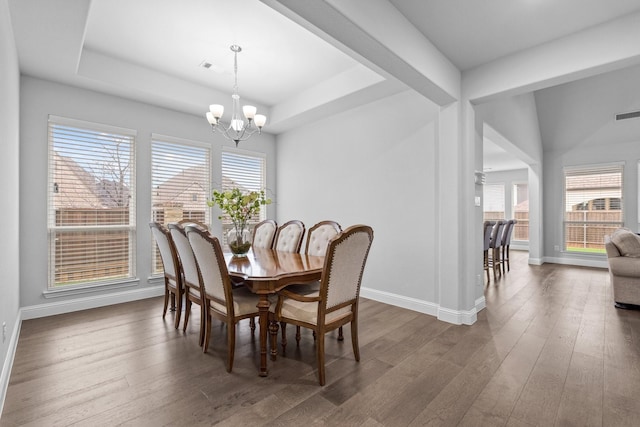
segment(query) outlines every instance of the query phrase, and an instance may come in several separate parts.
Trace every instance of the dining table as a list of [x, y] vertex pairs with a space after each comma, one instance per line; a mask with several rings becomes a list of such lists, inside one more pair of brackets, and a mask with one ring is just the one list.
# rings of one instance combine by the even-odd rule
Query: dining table
[[[240, 282], [252, 292], [259, 296], [257, 307], [259, 311], [260, 368], [259, 375], [264, 377], [268, 375], [267, 364], [267, 345], [268, 333], [277, 334], [278, 326], [276, 322], [269, 322], [269, 308], [271, 304], [269, 296], [291, 284], [302, 284], [320, 280], [324, 265], [324, 256], [316, 256], [304, 254], [279, 251], [265, 248], [252, 248], [244, 257], [235, 256], [231, 253], [225, 253], [225, 259], [229, 275], [236, 282]], [[277, 345], [271, 351], [272, 360], [277, 357]]]

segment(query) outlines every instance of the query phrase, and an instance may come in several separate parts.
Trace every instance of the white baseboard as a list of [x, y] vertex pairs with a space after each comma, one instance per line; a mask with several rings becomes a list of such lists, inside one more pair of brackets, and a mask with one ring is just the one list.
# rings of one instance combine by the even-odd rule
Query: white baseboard
[[544, 259], [542, 258], [531, 258], [531, 256], [528, 260], [528, 264], [531, 265], [541, 265], [544, 263]]
[[44, 317], [100, 307], [134, 301], [164, 295], [164, 286], [151, 286], [131, 290], [71, 299], [63, 301], [56, 301], [24, 307], [22, 309], [22, 318], [25, 320]]
[[3, 364], [0, 380], [0, 417], [3, 410], [6, 394], [8, 388], [12, 366], [14, 361], [16, 351], [21, 328], [22, 318], [22, 313], [20, 309], [18, 313], [9, 344], [7, 355]]
[[590, 259], [570, 258], [548, 257], [544, 257], [544, 262], [559, 264], [568, 265], [587, 267], [601, 268], [608, 269], [608, 261], [605, 259]]
[[470, 325], [476, 322], [478, 312], [486, 307], [486, 302], [484, 296], [475, 300], [475, 306], [472, 310], [466, 311], [454, 310], [440, 307], [438, 304], [410, 297], [403, 296], [383, 291], [363, 287], [361, 290], [361, 296], [365, 298], [404, 308], [422, 313], [431, 315], [443, 321], [459, 325], [464, 324]]

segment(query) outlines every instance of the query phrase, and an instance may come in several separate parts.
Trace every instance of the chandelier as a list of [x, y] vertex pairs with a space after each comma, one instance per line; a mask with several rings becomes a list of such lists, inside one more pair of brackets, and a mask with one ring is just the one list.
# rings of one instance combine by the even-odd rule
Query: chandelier
[[[257, 131], [259, 134], [266, 121], [266, 116], [260, 114], [256, 114], [257, 110], [256, 106], [247, 105], [243, 106], [241, 116], [240, 107], [240, 97], [238, 93], [237, 76], [237, 54], [243, 50], [239, 45], [233, 45], [229, 47], [234, 53], [234, 82], [232, 100], [232, 112], [231, 119], [228, 126], [223, 125], [220, 121], [224, 111], [224, 106], [219, 104], [213, 104], [209, 106], [210, 111], [206, 113], [206, 117], [214, 132], [217, 130], [226, 138], [234, 141], [237, 147], [239, 142], [246, 140]], [[243, 115], [247, 122], [243, 121]]]

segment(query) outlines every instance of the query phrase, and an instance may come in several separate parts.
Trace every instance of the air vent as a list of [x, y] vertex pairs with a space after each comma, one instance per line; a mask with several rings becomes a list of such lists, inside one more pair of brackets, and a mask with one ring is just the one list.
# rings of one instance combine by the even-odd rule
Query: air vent
[[633, 111], [635, 112], [631, 112], [616, 114], [615, 119], [618, 120], [622, 120], [634, 118], [639, 118], [640, 116], [640, 111]]
[[209, 60], [204, 59], [199, 65], [199, 67], [216, 72], [216, 73], [220, 74], [224, 72], [224, 67], [220, 66]]

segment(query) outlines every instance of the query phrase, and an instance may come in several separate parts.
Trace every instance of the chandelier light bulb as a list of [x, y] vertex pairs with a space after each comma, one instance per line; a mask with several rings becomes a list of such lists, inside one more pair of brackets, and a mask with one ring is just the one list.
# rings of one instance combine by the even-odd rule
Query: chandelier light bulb
[[255, 119], [254, 118], [256, 114], [257, 110], [255, 106], [247, 105], [243, 107], [243, 112], [245, 117], [249, 120]]

